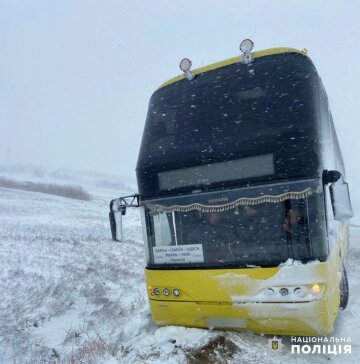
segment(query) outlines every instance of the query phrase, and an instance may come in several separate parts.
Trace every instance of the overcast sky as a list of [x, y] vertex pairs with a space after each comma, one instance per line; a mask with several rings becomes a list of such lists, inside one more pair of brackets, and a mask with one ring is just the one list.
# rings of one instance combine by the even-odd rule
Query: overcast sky
[[14, 163], [30, 163], [56, 168], [82, 169], [133, 175], [136, 163], [149, 97], [160, 84], [179, 73], [178, 64], [183, 57], [190, 57], [195, 68], [237, 55], [239, 43], [245, 38], [252, 38], [256, 50], [282, 46], [307, 49], [320, 74], [327, 90], [347, 169], [348, 179], [354, 187], [360, 184], [360, 171], [358, 167], [360, 155], [360, 69], [359, 65], [360, 1], [225, 1], [190, 1], [60, 0], [0, 0], [0, 163], [10, 159]]

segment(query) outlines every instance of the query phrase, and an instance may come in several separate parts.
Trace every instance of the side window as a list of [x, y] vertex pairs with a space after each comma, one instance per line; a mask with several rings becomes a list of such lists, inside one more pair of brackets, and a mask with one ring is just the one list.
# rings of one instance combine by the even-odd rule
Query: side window
[[334, 247], [338, 239], [338, 236], [339, 228], [341, 224], [337, 221], [334, 218], [333, 210], [331, 200], [329, 188], [329, 185], [327, 185], [324, 190], [325, 194], [326, 214], [327, 223], [328, 231], [328, 236], [329, 248], [330, 252]]
[[319, 96], [320, 102], [320, 115], [321, 125], [320, 129], [322, 138], [322, 141], [326, 143], [332, 143], [332, 138], [330, 122], [330, 116], [328, 100], [325, 90], [320, 80]]
[[333, 144], [334, 148], [335, 159], [336, 167], [335, 165], [336, 170], [340, 171], [344, 176], [345, 173], [345, 169], [343, 160], [341, 152], [340, 147], [335, 128], [333, 121], [332, 115], [330, 113], [330, 121]]
[[338, 140], [331, 113], [329, 109], [329, 105], [327, 96], [322, 84], [321, 83], [320, 92], [320, 123], [321, 121], [320, 129], [322, 145], [322, 149], [323, 161], [324, 169], [334, 169], [339, 171], [344, 174], [344, 164]]

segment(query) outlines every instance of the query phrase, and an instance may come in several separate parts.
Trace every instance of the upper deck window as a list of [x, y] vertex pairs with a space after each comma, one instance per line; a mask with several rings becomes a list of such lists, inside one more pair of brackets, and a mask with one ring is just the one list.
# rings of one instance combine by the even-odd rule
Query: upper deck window
[[250, 138], [256, 140], [260, 135], [265, 140], [274, 136], [289, 135], [296, 135], [300, 137], [307, 125], [313, 123], [311, 113], [314, 101], [312, 96], [313, 86], [311, 81], [315, 69], [305, 56], [288, 54], [257, 59], [251, 65], [245, 65], [241, 63], [231, 65], [197, 75], [193, 81], [180, 81], [157, 91], [151, 99], [145, 136], [149, 151], [153, 153], [162, 153], [176, 149], [184, 150], [198, 142], [204, 148], [204, 152], [210, 153], [212, 148], [216, 148], [227, 143], [233, 145]]

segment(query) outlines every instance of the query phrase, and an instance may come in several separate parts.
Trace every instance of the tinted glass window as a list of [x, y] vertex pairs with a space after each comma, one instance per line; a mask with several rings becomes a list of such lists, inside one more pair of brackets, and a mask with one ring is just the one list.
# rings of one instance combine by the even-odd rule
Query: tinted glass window
[[316, 147], [317, 87], [318, 77], [314, 67], [307, 57], [297, 54], [282, 54], [255, 59], [250, 65], [237, 63], [197, 75], [193, 81], [182, 80], [158, 90], [151, 98], [137, 167], [140, 193], [149, 194], [145, 188], [157, 190], [157, 177], [151, 172], [179, 169], [211, 163], [232, 160], [269, 153], [274, 153], [276, 171], [273, 179], [294, 176], [315, 176], [317, 169]]
[[284, 57], [278, 56], [261, 58], [248, 65], [239, 63], [200, 74], [192, 81], [183, 80], [159, 90], [151, 99], [145, 133], [148, 151], [157, 153], [169, 149], [182, 149], [200, 142], [206, 152], [210, 153], [212, 148], [231, 142], [236, 143], [242, 140], [252, 138], [256, 139], [260, 136], [265, 138], [302, 131], [308, 125], [313, 125], [312, 112], [313, 108], [312, 89], [313, 67], [306, 57], [295, 55]]
[[[268, 202], [255, 205], [243, 205], [221, 212], [203, 212], [199, 210], [192, 210], [185, 212], [157, 212], [148, 210], [151, 233], [149, 237], [149, 266], [163, 265], [184, 267], [189, 266], [221, 266], [225, 265], [240, 266], [256, 265], [263, 266], [276, 266], [290, 259], [306, 262], [317, 259], [322, 260], [326, 259], [327, 253], [323, 206], [321, 196], [316, 194], [303, 199], [290, 199], [280, 202]], [[181, 205], [181, 198], [177, 202]]]

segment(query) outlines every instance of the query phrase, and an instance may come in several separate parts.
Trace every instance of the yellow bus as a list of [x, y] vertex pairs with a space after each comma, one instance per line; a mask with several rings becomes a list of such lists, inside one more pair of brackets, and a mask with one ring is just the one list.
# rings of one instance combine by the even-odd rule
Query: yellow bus
[[348, 300], [348, 286], [345, 267], [348, 244], [348, 221], [352, 213], [343, 160], [324, 88], [315, 67], [306, 52], [290, 48], [275, 48], [253, 53], [251, 40], [245, 40], [240, 47], [242, 52], [239, 56], [191, 71], [191, 62], [185, 58], [180, 65], [183, 74], [163, 84], [151, 97], [136, 169], [139, 194], [112, 199], [109, 213], [113, 240], [122, 240], [122, 217], [129, 206], [140, 207], [146, 254], [145, 274], [152, 317], [156, 325], [178, 325], [190, 327], [244, 330], [257, 333], [292, 335], [326, 335], [330, 333], [340, 308], [345, 308]]

